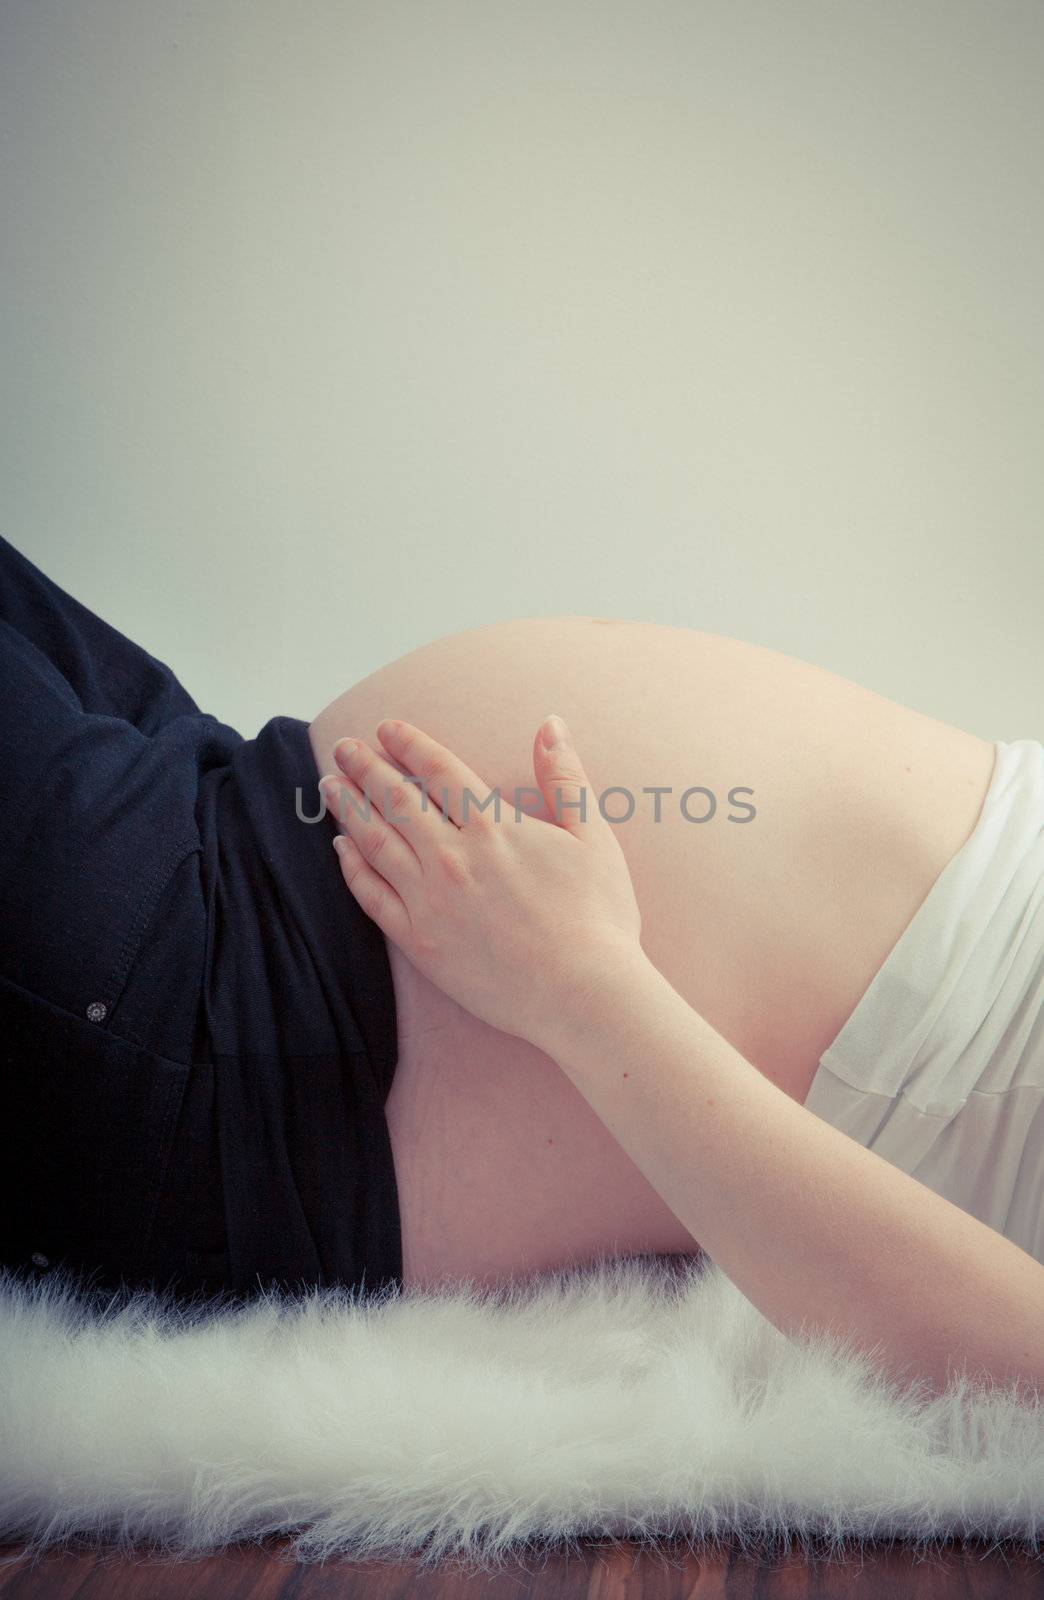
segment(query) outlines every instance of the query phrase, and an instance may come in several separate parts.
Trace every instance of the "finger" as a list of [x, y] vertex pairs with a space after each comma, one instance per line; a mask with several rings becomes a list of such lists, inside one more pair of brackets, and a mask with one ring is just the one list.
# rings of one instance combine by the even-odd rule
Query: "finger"
[[391, 755], [422, 781], [428, 794], [458, 826], [469, 825], [481, 826], [499, 818], [499, 798], [463, 760], [422, 730], [409, 723], [398, 720], [384, 720], [378, 726], [377, 733], [381, 743]]
[[534, 746], [534, 770], [552, 821], [577, 837], [596, 838], [608, 825], [598, 805], [598, 799], [572, 741], [569, 731], [560, 717], [552, 715], [541, 724]]
[[342, 832], [350, 837], [364, 858], [399, 892], [421, 873], [420, 863], [406, 836], [388, 824], [370, 799], [349, 779], [340, 774], [327, 774], [320, 780], [319, 787], [328, 810]]
[[359, 739], [341, 739], [334, 744], [333, 755], [342, 773], [368, 796], [388, 825], [402, 831], [419, 857], [424, 848], [421, 842], [439, 821], [446, 830], [447, 825], [436, 810], [424, 802], [418, 784], [391, 764], [384, 752]]
[[349, 837], [338, 835], [334, 841], [344, 882], [367, 916], [371, 918], [388, 938], [400, 945], [404, 945], [412, 929], [407, 910], [400, 896], [381, 874], [367, 863], [356, 845]]

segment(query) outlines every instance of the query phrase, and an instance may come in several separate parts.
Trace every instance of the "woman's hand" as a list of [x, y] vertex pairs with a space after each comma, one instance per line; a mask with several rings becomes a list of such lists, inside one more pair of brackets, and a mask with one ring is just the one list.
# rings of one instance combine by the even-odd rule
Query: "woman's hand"
[[325, 775], [318, 786], [341, 831], [335, 841], [345, 882], [364, 910], [424, 975], [482, 1021], [540, 1045], [560, 1009], [597, 996], [600, 986], [614, 981], [620, 957], [646, 959], [640, 945], [641, 918], [624, 855], [560, 719], [550, 717], [538, 730], [533, 752], [534, 774], [553, 821], [538, 820], [489, 787], [454, 754], [408, 722], [383, 721], [378, 728], [381, 751], [360, 740], [339, 741], [333, 752], [343, 775]]

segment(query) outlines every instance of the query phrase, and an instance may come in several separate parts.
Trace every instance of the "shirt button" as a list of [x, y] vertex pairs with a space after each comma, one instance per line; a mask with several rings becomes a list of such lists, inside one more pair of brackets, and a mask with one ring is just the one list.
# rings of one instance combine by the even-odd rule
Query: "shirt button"
[[49, 1258], [44, 1254], [40, 1252], [34, 1252], [31, 1257], [32, 1263], [38, 1267], [45, 1268], [49, 1266]]
[[102, 1001], [96, 1001], [89, 1003], [86, 1009], [86, 1017], [93, 1022], [101, 1022], [105, 1017], [107, 1013], [107, 1007]]

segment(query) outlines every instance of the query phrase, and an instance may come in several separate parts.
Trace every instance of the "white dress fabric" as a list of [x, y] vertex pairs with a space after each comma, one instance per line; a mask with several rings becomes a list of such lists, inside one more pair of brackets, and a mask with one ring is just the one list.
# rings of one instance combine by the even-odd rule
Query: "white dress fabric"
[[1034, 740], [996, 741], [993, 776], [975, 830], [942, 872], [848, 1020], [822, 1057], [805, 1104], [817, 1115], [1016, 1243], [1044, 1265], [1044, 745]]

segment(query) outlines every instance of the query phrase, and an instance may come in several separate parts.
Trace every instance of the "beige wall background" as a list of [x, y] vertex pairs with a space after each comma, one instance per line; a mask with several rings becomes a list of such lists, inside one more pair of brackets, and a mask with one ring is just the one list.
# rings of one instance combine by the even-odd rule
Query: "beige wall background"
[[0, 405], [0, 531], [88, 604], [176, 668], [197, 700], [248, 735], [276, 712], [309, 718], [346, 685], [428, 639], [499, 618], [567, 612], [628, 616], [744, 636], [811, 660], [987, 738], [1044, 737], [1044, 95], [1044, 5], [1016, 0], [598, 0], [64, 0], [0, 0]]

